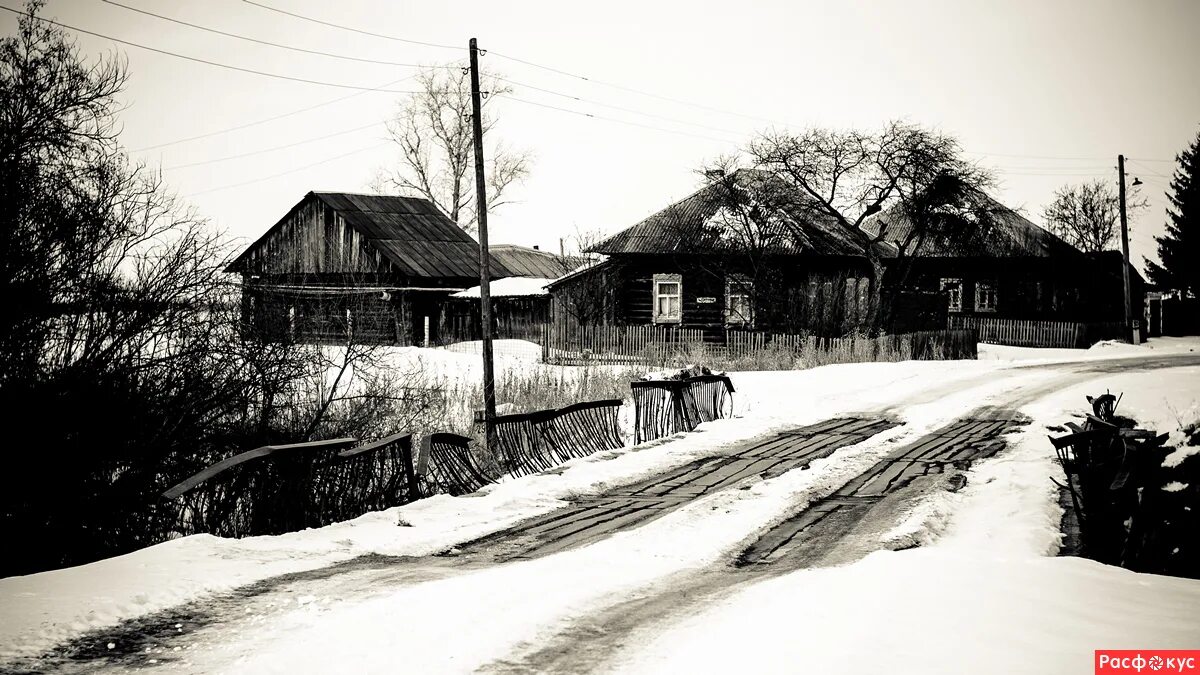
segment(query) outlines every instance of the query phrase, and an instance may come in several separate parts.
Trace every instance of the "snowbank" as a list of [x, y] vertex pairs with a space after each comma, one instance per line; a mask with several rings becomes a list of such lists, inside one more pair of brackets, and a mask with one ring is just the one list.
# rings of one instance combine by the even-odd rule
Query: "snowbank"
[[1195, 648], [1198, 631], [1195, 608], [1200, 606], [1200, 582], [1143, 575], [1077, 558], [1006, 557], [927, 549], [878, 552], [850, 566], [802, 571], [755, 585], [729, 601], [674, 626], [643, 649], [626, 655], [615, 668], [621, 672], [766, 673], [1093, 673], [1093, 649]]
[[1114, 341], [1101, 341], [1087, 349], [1043, 348], [1018, 347], [980, 343], [978, 347], [978, 359], [984, 360], [1043, 362], [1084, 361], [1117, 358], [1130, 358], [1158, 356], [1200, 351], [1200, 337], [1162, 337], [1149, 339], [1145, 344], [1137, 345]]
[[[544, 286], [555, 280], [544, 278], [520, 277], [510, 277], [492, 281], [489, 285], [490, 296], [494, 298], [505, 297], [532, 296], [541, 296], [549, 294]], [[481, 298], [481, 287], [476, 286], [456, 293], [451, 296], [457, 298]]]

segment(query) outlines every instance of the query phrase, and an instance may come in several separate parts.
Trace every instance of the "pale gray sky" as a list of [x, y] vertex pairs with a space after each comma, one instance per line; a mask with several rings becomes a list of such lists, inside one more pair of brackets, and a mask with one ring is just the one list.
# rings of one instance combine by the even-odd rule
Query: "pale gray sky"
[[[557, 248], [558, 238], [582, 230], [616, 231], [694, 190], [703, 161], [735, 149], [762, 128], [812, 125], [875, 127], [898, 117], [957, 135], [965, 149], [1000, 176], [998, 198], [1041, 223], [1041, 210], [1058, 186], [1095, 177], [1116, 180], [1116, 154], [1135, 158], [1126, 169], [1145, 182], [1153, 206], [1134, 223], [1132, 245], [1135, 262], [1155, 251], [1151, 236], [1162, 232], [1169, 161], [1200, 131], [1200, 39], [1200, 3], [1193, 0], [1085, 0], [772, 2], [389, 2], [385, 0], [262, 0], [264, 4], [366, 30], [459, 48], [429, 47], [360, 35], [291, 18], [238, 0], [118, 0], [129, 5], [208, 27], [311, 49], [398, 62], [432, 64], [465, 59], [472, 35], [488, 50], [483, 66], [522, 83], [645, 113], [623, 112], [515, 86], [515, 97], [655, 127], [650, 129], [503, 100], [495, 101], [500, 139], [534, 152], [533, 174], [513, 196], [518, 201], [490, 215], [492, 241]], [[394, 110], [398, 94], [338, 89], [222, 69], [80, 35], [79, 45], [90, 54], [116, 49], [128, 55], [131, 77], [125, 98], [123, 141], [135, 157], [164, 167], [167, 181], [216, 224], [246, 239], [259, 236], [310, 189], [364, 191], [376, 169], [390, 160], [382, 123]], [[357, 63], [260, 46], [144, 16], [98, 0], [50, 0], [43, 16], [95, 32], [186, 55], [289, 76], [374, 88], [410, 75], [413, 68]], [[237, 131], [143, 150], [339, 99], [343, 100]], [[504, 54], [589, 77], [589, 83], [500, 57]], [[683, 105], [600, 84], [596, 80], [699, 104]], [[3, 31], [13, 32], [17, 18], [4, 12]], [[20, 0], [0, 0], [15, 9]]]

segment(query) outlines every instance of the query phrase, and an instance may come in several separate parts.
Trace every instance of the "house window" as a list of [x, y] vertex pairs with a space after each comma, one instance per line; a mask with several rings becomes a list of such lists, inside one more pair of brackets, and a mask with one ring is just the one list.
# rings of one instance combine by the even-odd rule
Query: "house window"
[[682, 316], [682, 280], [680, 274], [656, 274], [653, 278], [653, 323], [680, 323]]
[[986, 281], [976, 282], [975, 305], [975, 312], [995, 312], [997, 304], [997, 291], [994, 282]]
[[726, 280], [725, 317], [725, 323], [729, 325], [752, 326], [754, 322], [753, 291], [753, 283], [746, 275], [729, 275]]
[[958, 278], [941, 278], [941, 291], [947, 295], [948, 299], [948, 311], [953, 312], [962, 312], [962, 280]]

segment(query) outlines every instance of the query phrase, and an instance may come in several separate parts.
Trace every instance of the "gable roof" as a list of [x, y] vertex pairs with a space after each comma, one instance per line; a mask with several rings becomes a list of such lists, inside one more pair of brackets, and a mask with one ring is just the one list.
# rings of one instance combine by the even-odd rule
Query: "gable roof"
[[[740, 169], [728, 176], [716, 179], [685, 198], [589, 248], [591, 252], [606, 254], [655, 253], [695, 253], [746, 250], [727, 238], [729, 226], [721, 224], [722, 211], [733, 201], [751, 196], [768, 196], [770, 215], [762, 220], [754, 237], [763, 251], [772, 253], [863, 256], [870, 241], [860, 232], [851, 230], [814, 208], [813, 202], [773, 173], [760, 170]], [[733, 190], [745, 191], [740, 195], [731, 194]]]
[[[1042, 228], [985, 193], [977, 191], [966, 206], [984, 218], [985, 224], [960, 220], [947, 222], [929, 231], [916, 249], [906, 252], [911, 256], [942, 257], [1079, 257], [1081, 252], [1052, 233]], [[884, 240], [895, 246], [907, 240], [912, 233], [913, 224], [897, 205], [863, 222], [863, 228], [873, 236], [878, 236], [881, 225], [887, 224]]]
[[539, 249], [509, 244], [489, 245], [493, 260], [498, 261], [515, 276], [549, 279], [554, 279], [585, 264], [586, 258], [569, 256], [565, 257]]
[[[474, 238], [446, 216], [428, 200], [410, 197], [314, 191], [308, 193], [282, 218], [232, 262], [226, 271], [238, 271], [240, 264], [247, 256], [270, 238], [297, 210], [311, 199], [316, 199], [332, 209], [372, 247], [400, 273], [414, 278], [479, 277], [479, 246]], [[511, 272], [493, 256], [490, 267], [493, 277], [513, 276]]]

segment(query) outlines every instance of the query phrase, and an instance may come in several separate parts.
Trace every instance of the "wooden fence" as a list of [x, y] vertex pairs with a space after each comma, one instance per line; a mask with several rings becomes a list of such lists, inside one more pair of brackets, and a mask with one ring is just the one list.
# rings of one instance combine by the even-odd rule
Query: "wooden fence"
[[948, 320], [948, 329], [969, 329], [978, 332], [979, 342], [1023, 347], [1086, 348], [1100, 340], [1121, 337], [1121, 323], [1092, 323], [1045, 320], [1023, 320], [973, 316], [949, 315]]
[[952, 360], [977, 358], [977, 341], [975, 331], [968, 329], [955, 329], [940, 331], [924, 331], [874, 337], [862, 336], [831, 337], [736, 330], [727, 331], [723, 354], [733, 358], [749, 356], [761, 351], [771, 349], [791, 352], [816, 365], [828, 363], [911, 359], [916, 360]]
[[568, 327], [557, 324], [545, 324], [542, 330], [543, 361], [547, 363], [569, 364], [596, 363], [632, 364], [639, 363], [665, 363], [675, 354], [703, 342], [703, 331], [699, 329], [683, 329], [672, 326], [651, 325], [619, 326], [588, 325]]
[[723, 343], [704, 342], [703, 330], [660, 326], [581, 326], [568, 329], [552, 324], [543, 327], [542, 342], [543, 362], [572, 365], [593, 363], [610, 364], [679, 365], [690, 360], [727, 357], [738, 359], [770, 350], [788, 352], [814, 366], [829, 363], [872, 361], [976, 359], [976, 335], [973, 329], [930, 331], [873, 337], [857, 336], [833, 337], [728, 329], [723, 332]]

